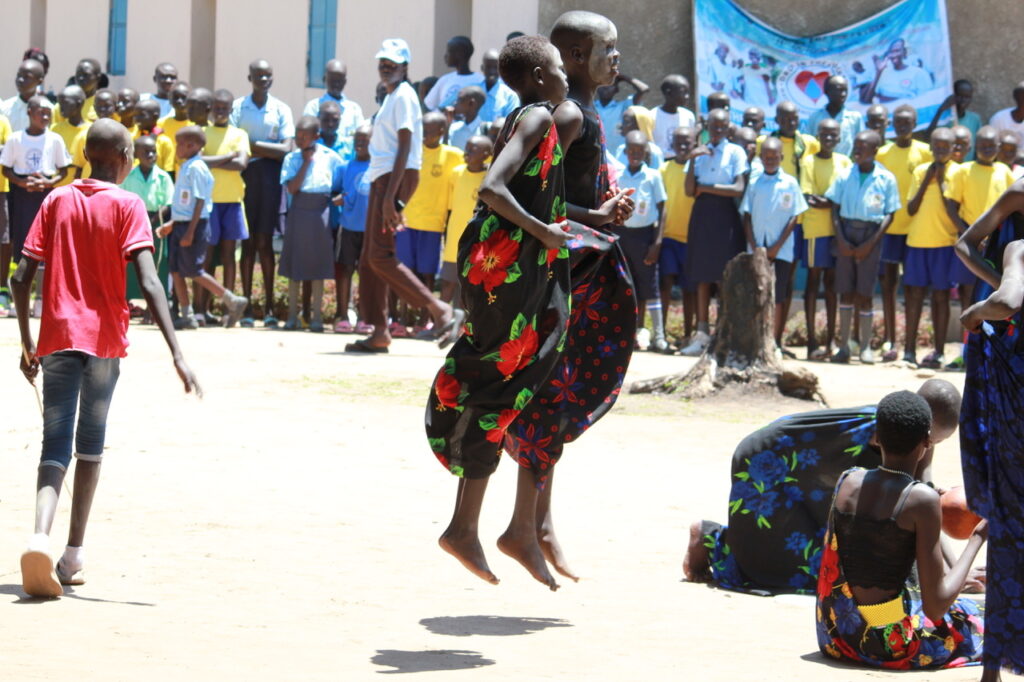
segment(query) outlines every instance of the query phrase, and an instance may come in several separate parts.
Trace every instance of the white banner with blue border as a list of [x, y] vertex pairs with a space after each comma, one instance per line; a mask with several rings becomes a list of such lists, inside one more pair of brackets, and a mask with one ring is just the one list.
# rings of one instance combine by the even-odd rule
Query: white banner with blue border
[[738, 6], [733, 0], [694, 0], [695, 51], [701, 110], [706, 110], [706, 97], [717, 90], [730, 94], [732, 115], [739, 122], [745, 107], [760, 106], [771, 121], [777, 103], [788, 100], [796, 102], [803, 120], [826, 105], [825, 82], [831, 74], [841, 74], [850, 81], [850, 90], [847, 105], [863, 112], [873, 103], [882, 103], [891, 111], [904, 102], [918, 110], [919, 128], [926, 128], [940, 105], [952, 92], [953, 78], [945, 0], [905, 0], [859, 23], [825, 34], [807, 37], [790, 36], [773, 29]]

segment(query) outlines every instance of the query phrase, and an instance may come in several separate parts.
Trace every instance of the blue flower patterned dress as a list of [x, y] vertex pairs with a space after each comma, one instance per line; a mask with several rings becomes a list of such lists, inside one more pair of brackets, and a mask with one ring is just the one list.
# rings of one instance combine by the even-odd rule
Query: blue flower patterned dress
[[876, 467], [881, 461], [879, 453], [869, 443], [875, 429], [875, 405], [856, 408], [832, 409], [796, 414], [781, 418], [749, 436], [740, 443], [733, 456], [728, 522], [725, 527], [709, 522], [704, 523], [704, 544], [709, 550], [712, 577], [719, 587], [742, 592], [814, 594], [832, 491], [842, 472], [853, 466]]
[[[1020, 312], [1010, 320], [983, 324], [982, 331], [970, 335], [965, 354], [967, 371], [960, 420], [960, 446], [966, 494], [971, 509], [988, 520], [986, 604], [986, 637], [983, 663], [986, 668], [1005, 667], [1019, 674], [1024, 673], [1024, 444], [1024, 342], [1021, 337], [1021, 316]], [[1014, 214], [988, 241], [984, 256], [998, 271], [1002, 271], [1003, 251], [1008, 242], [1024, 238], [1024, 216]], [[976, 301], [988, 296], [992, 289], [980, 281], [975, 296]]]

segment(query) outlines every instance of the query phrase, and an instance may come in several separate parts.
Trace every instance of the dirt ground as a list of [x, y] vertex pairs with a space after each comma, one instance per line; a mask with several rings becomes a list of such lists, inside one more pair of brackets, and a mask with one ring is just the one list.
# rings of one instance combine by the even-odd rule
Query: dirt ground
[[[773, 417], [815, 407], [802, 402], [714, 400], [696, 404], [663, 397], [623, 395], [616, 410], [565, 452], [555, 486], [555, 518], [568, 558], [584, 579], [551, 594], [493, 546], [512, 509], [516, 467], [506, 460], [490, 484], [480, 532], [501, 585], [491, 586], [473, 577], [435, 544], [451, 513], [456, 481], [439, 466], [426, 446], [422, 423], [426, 391], [444, 353], [424, 342], [397, 340], [390, 356], [354, 357], [340, 352], [351, 337], [251, 330], [203, 330], [178, 335], [207, 395], [201, 402], [183, 394], [157, 330], [134, 326], [109, 422], [106, 461], [86, 543], [88, 583], [56, 601], [30, 600], [22, 595], [18, 560], [30, 531], [41, 422], [33, 392], [17, 371], [17, 324], [0, 320], [0, 384], [4, 392], [0, 475], [0, 677], [9, 680], [371, 680], [378, 674], [418, 673], [421, 679], [470, 679], [476, 668], [489, 680], [859, 680], [900, 676], [830, 664], [817, 652], [811, 597], [763, 598], [730, 593], [682, 581], [681, 564], [690, 520], [726, 516], [731, 450], [744, 435]], [[911, 368], [814, 365], [831, 406], [869, 404], [891, 390], [917, 387], [922, 381]], [[637, 353], [627, 381], [679, 371], [693, 360]], [[961, 481], [956, 437], [938, 447], [937, 479], [947, 486]], [[66, 536], [70, 501], [62, 494], [52, 550], [59, 555]], [[973, 680], [981, 675], [977, 669], [914, 675], [914, 679]], [[943, 375], [960, 386], [963, 375]]]

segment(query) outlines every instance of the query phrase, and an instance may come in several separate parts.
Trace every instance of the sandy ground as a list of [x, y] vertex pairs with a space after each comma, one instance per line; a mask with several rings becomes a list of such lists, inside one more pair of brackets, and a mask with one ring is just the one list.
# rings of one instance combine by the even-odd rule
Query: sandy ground
[[[797, 401], [710, 401], [698, 404], [647, 396], [624, 396], [616, 410], [566, 452], [555, 487], [555, 519], [569, 559], [584, 580], [551, 594], [493, 546], [512, 509], [516, 468], [506, 460], [491, 482], [480, 531], [493, 569], [503, 582], [493, 587], [471, 576], [434, 544], [450, 515], [456, 484], [427, 449], [421, 423], [425, 395], [444, 354], [424, 342], [397, 341], [389, 357], [352, 357], [339, 352], [350, 337], [250, 330], [205, 330], [180, 334], [181, 343], [207, 394], [202, 402], [182, 394], [161, 337], [153, 328], [135, 327], [110, 416], [105, 466], [88, 536], [87, 583], [54, 602], [24, 598], [17, 561], [31, 528], [34, 483], [41, 431], [35, 397], [19, 373], [16, 323], [0, 321], [0, 378], [4, 399], [0, 490], [0, 678], [8, 680], [340, 680], [377, 680], [377, 674], [418, 673], [422, 679], [485, 679], [692, 680], [856, 680], [899, 676], [832, 665], [816, 651], [812, 598], [758, 598], [682, 582], [681, 565], [689, 520], [725, 517], [731, 452], [740, 438], [772, 417], [814, 407]], [[832, 406], [866, 404], [897, 388], [916, 388], [922, 380], [907, 368], [812, 365]], [[638, 353], [627, 377], [633, 380], [686, 369], [693, 360]], [[945, 485], [960, 482], [956, 438], [939, 446], [937, 479]], [[69, 500], [62, 496], [52, 550], [58, 554], [66, 537]], [[978, 679], [975, 669], [933, 675], [947, 681]]]

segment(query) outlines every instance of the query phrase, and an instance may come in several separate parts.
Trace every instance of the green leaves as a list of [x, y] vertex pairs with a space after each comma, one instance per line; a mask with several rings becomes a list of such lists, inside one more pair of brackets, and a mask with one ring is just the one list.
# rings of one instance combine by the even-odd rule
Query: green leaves
[[504, 283], [508, 284], [517, 281], [521, 277], [522, 273], [520, 266], [518, 262], [512, 264], [512, 266], [508, 268], [506, 276]]
[[528, 164], [523, 172], [527, 176], [534, 176], [538, 175], [542, 166], [542, 160], [538, 157], [534, 157]]
[[446, 442], [445, 438], [427, 438], [430, 446], [434, 452], [440, 452], [444, 449]]
[[481, 429], [489, 431], [498, 427], [498, 419], [499, 415], [496, 413], [489, 413], [479, 418], [478, 423]]
[[464, 277], [468, 276], [468, 274], [471, 268], [471, 262], [467, 259], [463, 264], [461, 275]]
[[510, 233], [510, 238], [514, 241], [521, 243], [523, 236], [523, 231], [521, 227], [517, 227]]
[[770, 523], [764, 516], [757, 516], [757, 528], [771, 529], [772, 527]]
[[521, 411], [528, 405], [534, 394], [530, 389], [524, 388], [517, 395], [514, 405], [514, 409]]
[[514, 320], [511, 328], [510, 335], [510, 340], [518, 339], [521, 335], [527, 324], [527, 318], [521, 313], [519, 313]]
[[450, 357], [445, 359], [444, 366], [444, 372], [450, 376], [454, 376], [455, 372], [455, 359]]
[[480, 236], [479, 241], [484, 241], [488, 239], [500, 222], [495, 215], [491, 214], [483, 223], [480, 229]]

